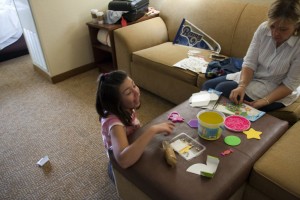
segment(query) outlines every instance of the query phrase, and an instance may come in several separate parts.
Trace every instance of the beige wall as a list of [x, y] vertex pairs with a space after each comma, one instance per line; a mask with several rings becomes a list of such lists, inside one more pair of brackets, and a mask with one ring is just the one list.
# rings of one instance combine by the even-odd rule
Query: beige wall
[[156, 8], [154, 9], [160, 10], [161, 4], [162, 4], [164, 0], [149, 0], [149, 4], [150, 6]]
[[82, 66], [93, 62], [93, 53], [92, 53], [88, 30], [86, 23], [91, 20], [90, 9], [95, 8], [103, 10], [106, 10], [109, 0], [62, 0], [29, 0], [31, 6], [32, 12], [40, 39], [42, 48], [44, 53], [50, 76], [52, 77]]

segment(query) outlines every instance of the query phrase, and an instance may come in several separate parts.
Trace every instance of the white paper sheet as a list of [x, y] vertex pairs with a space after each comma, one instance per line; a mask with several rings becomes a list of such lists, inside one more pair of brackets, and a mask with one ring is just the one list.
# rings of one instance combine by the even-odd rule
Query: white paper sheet
[[173, 66], [178, 67], [184, 69], [185, 69], [198, 73], [205, 73], [207, 68], [208, 62], [203, 59], [203, 58], [194, 57], [190, 57], [182, 60], [173, 65]]

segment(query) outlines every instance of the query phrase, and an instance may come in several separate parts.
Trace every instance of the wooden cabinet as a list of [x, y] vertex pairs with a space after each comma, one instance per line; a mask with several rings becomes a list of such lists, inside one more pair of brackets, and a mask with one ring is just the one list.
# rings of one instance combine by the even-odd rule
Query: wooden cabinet
[[[87, 25], [89, 30], [91, 45], [92, 43], [92, 47], [94, 58], [94, 62], [101, 72], [107, 72], [118, 69], [117, 64], [115, 49], [114, 37], [113, 36], [113, 31], [119, 28], [122, 28], [121, 24], [99, 24], [92, 22], [88, 22]], [[98, 32], [100, 29], [104, 29], [108, 31], [108, 36], [110, 40], [111, 46], [111, 47], [108, 46], [103, 44], [98, 41], [97, 36]], [[145, 16], [136, 21], [127, 24], [129, 25], [137, 23], [154, 17], [157, 17], [159, 15], [150, 16], [146, 16], [145, 14]]]

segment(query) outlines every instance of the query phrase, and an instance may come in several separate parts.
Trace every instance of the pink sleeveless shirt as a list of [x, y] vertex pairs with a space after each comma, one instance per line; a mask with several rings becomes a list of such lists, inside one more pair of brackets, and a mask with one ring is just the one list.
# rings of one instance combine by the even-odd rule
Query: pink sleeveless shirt
[[118, 117], [114, 115], [110, 115], [106, 118], [101, 118], [101, 120], [102, 130], [101, 130], [104, 146], [105, 144], [106, 149], [111, 149], [112, 145], [111, 142], [111, 138], [110, 131], [114, 125], [119, 125], [123, 126], [126, 130], [125, 131], [127, 136], [128, 136], [133, 133], [139, 128], [140, 128], [140, 123], [136, 116], [135, 110], [134, 112], [133, 110], [132, 119], [132, 126], [125, 126]]

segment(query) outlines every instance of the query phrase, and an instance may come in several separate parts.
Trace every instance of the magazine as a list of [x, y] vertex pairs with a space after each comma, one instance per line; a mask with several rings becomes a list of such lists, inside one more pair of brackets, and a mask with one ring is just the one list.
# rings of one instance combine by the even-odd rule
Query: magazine
[[200, 29], [187, 20], [183, 19], [181, 24], [174, 39], [173, 44], [177, 44], [199, 48], [206, 49], [213, 51], [217, 53], [220, 53], [221, 49], [220, 45], [212, 38]]
[[238, 115], [242, 116], [246, 118], [250, 121], [254, 122], [265, 114], [265, 112], [258, 110], [244, 103], [243, 103], [239, 105], [235, 104], [232, 102], [221, 102], [214, 108], [218, 111], [222, 112], [226, 114], [233, 115]]

